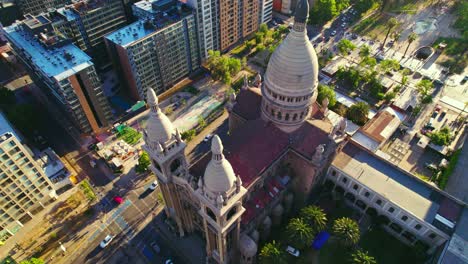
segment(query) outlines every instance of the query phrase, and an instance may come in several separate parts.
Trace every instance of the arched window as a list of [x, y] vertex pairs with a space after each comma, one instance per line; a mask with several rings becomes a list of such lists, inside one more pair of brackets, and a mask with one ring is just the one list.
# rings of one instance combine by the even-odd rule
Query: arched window
[[237, 206], [235, 206], [228, 212], [227, 217], [228, 222], [232, 217], [232, 216], [236, 214], [237, 210]]
[[288, 121], [289, 119], [289, 114], [288, 112], [285, 116], [285, 120]]
[[293, 121], [297, 120], [298, 115], [296, 112], [293, 116]]
[[271, 115], [274, 116], [275, 116], [275, 112], [274, 109], [271, 109]]
[[212, 212], [210, 208], [207, 207], [206, 210], [207, 215], [215, 221], [216, 221], [216, 217], [214, 213]]
[[302, 119], [304, 115], [304, 112], [301, 112], [300, 117]]
[[180, 167], [181, 163], [179, 159], [174, 159], [176, 160], [173, 160], [170, 166], [171, 173], [172, 172], [174, 172]]
[[280, 121], [282, 118], [282, 113], [279, 111], [278, 110], [277, 117]]

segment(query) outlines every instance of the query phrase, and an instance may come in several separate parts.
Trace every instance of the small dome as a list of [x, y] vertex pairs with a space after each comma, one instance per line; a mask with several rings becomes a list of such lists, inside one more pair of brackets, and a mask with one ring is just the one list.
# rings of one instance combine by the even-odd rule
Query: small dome
[[149, 116], [146, 127], [146, 131], [148, 139], [152, 142], [162, 142], [162, 143], [166, 142], [171, 138], [175, 131], [173, 127], [172, 123], [169, 119], [165, 114], [160, 111], [158, 104], [158, 99], [153, 89], [149, 88], [147, 95], [147, 101], [150, 107], [150, 111]]
[[248, 236], [244, 234], [243, 234], [240, 239], [239, 242], [239, 248], [242, 255], [246, 257], [253, 257], [256, 255], [258, 247], [254, 240], [253, 240]]
[[212, 160], [208, 164], [205, 170], [204, 177], [204, 181], [206, 190], [215, 193], [224, 193], [230, 190], [235, 185], [236, 177], [234, 171], [230, 163], [226, 160], [222, 154], [223, 148], [222, 142], [219, 137], [215, 135], [212, 140], [212, 144], [211, 148], [213, 156]]

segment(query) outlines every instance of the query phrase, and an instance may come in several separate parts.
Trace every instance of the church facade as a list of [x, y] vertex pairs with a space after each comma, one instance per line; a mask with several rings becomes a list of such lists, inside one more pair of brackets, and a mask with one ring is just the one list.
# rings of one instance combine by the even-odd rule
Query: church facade
[[345, 121], [334, 127], [325, 117], [328, 101], [317, 103], [318, 65], [316, 54], [307, 37], [306, 24], [308, 13], [308, 2], [304, 0], [298, 3], [293, 29], [271, 57], [263, 80], [259, 75], [251, 86], [246, 82], [237, 97], [232, 95], [225, 106], [230, 113], [229, 120], [230, 136], [223, 142], [216, 134], [212, 139], [211, 152], [189, 165], [184, 155], [185, 145], [179, 133], [160, 109], [155, 92], [149, 88], [147, 102], [151, 109], [147, 126], [144, 132], [145, 148], [151, 158], [151, 170], [157, 177], [165, 202], [165, 214], [177, 224], [177, 232], [181, 236], [197, 231], [202, 234], [206, 243], [206, 251], [209, 263], [252, 263], [257, 253], [257, 244], [260, 238], [267, 239], [272, 227], [280, 225], [284, 215], [296, 205], [303, 204], [313, 189], [322, 181], [322, 177], [336, 152], [343, 144]]

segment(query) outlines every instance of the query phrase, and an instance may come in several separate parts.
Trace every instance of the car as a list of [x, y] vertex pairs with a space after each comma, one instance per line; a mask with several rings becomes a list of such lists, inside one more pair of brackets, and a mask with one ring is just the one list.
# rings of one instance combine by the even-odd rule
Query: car
[[171, 259], [167, 259], [165, 262], [165, 264], [174, 264], [174, 263]]
[[273, 26], [277, 26], [279, 24], [274, 20], [272, 20], [272, 22]]
[[92, 158], [89, 162], [90, 166], [93, 168], [95, 168], [97, 164], [95, 160], [93, 159]]
[[150, 245], [153, 250], [158, 254], [159, 254], [161, 250], [159, 246], [156, 242], [152, 242]]
[[300, 254], [299, 250], [296, 249], [290, 246], [289, 245], [286, 249], [287, 252], [293, 256], [298, 257], [300, 256]]
[[442, 119], [446, 116], [447, 112], [445, 109], [444, 112], [443, 110], [439, 118]]
[[465, 84], [468, 80], [468, 76], [466, 76], [461, 80], [460, 84]]
[[351, 39], [356, 40], [358, 37], [356, 34], [352, 34]]
[[117, 203], [117, 204], [121, 204], [125, 201], [124, 200], [123, 198], [119, 196], [115, 196], [113, 199], [113, 201]]
[[152, 184], [147, 188], [152, 191], [156, 189], [158, 185], [158, 183], [155, 179], [154, 183], [153, 181]]
[[110, 234], [108, 235], [104, 238], [104, 240], [99, 244], [101, 245], [99, 245], [102, 249], [106, 247], [110, 244], [114, 237], [114, 236]]
[[333, 36], [335, 36], [337, 33], [337, 31], [335, 30], [333, 30], [330, 35]]
[[433, 171], [437, 171], [438, 169], [438, 168], [435, 164], [431, 163], [427, 163], [425, 164], [426, 168], [427, 168]]
[[431, 117], [432, 118], [433, 118], [437, 117], [438, 113], [437, 111], [434, 111]]
[[435, 110], [435, 111], [439, 112], [440, 111], [442, 107], [440, 105], [436, 105]]
[[346, 23], [342, 23], [341, 26], [343, 28], [347, 27], [346, 26]]
[[213, 134], [208, 134], [208, 136], [207, 134], [203, 140], [204, 142], [208, 142], [213, 136]]

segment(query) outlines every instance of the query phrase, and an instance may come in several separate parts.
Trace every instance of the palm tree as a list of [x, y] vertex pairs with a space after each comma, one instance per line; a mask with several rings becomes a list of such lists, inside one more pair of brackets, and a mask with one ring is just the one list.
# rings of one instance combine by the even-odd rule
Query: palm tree
[[273, 240], [272, 242], [265, 244], [263, 248], [261, 250], [259, 256], [259, 263], [262, 264], [284, 264], [288, 263], [285, 260], [284, 252], [281, 248], [280, 244]]
[[314, 233], [318, 233], [326, 228], [327, 220], [327, 219], [326, 215], [322, 209], [316, 206], [312, 205], [311, 205], [301, 209], [300, 214], [301, 218], [312, 227]]
[[408, 37], [407, 42], [408, 40], [408, 45], [405, 50], [403, 57], [404, 59], [405, 57], [407, 52], [412, 42], [413, 42], [417, 39], [418, 35], [416, 33], [412, 32]]
[[288, 242], [297, 248], [300, 249], [304, 248], [310, 244], [314, 236], [314, 233], [312, 228], [304, 219], [300, 218], [292, 218], [286, 227], [286, 231], [288, 238]]
[[388, 31], [387, 30], [386, 36], [382, 45], [382, 50], [385, 46], [385, 44], [390, 33], [392, 29], [398, 25], [399, 23], [397, 19], [393, 17], [392, 18], [391, 17], [387, 23], [387, 27]]
[[401, 32], [394, 32], [393, 35], [393, 40], [396, 42], [399, 40], [401, 36]]
[[359, 249], [352, 253], [351, 256], [351, 261], [349, 261], [353, 264], [377, 264], [377, 263], [374, 257], [370, 256], [367, 251], [364, 251]]
[[352, 246], [358, 243], [360, 236], [359, 226], [355, 220], [345, 217], [335, 220], [335, 221], [332, 228], [332, 232], [344, 246]]

